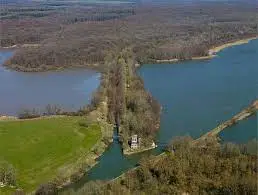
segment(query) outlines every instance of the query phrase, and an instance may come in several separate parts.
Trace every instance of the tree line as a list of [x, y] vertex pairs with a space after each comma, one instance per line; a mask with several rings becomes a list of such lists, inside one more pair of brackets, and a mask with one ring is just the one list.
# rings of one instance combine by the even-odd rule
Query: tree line
[[[157, 6], [144, 4], [141, 6], [129, 8], [125, 6], [112, 7], [93, 7], [91, 11], [87, 11], [87, 6], [76, 10], [73, 6], [67, 8], [66, 12], [58, 12], [57, 16], [54, 20], [52, 15], [40, 19], [33, 18], [6, 20], [1, 21], [2, 28], [1, 45], [6, 46], [13, 44], [34, 43], [41, 44], [36, 48], [23, 48], [16, 52], [14, 57], [5, 64], [12, 68], [23, 71], [39, 71], [53, 69], [61, 67], [80, 66], [91, 66], [103, 70], [105, 69], [105, 57], [107, 52], [115, 51], [118, 46], [122, 48], [130, 46], [135, 56], [135, 60], [140, 63], [155, 62], [156, 59], [170, 59], [174, 58], [185, 59], [189, 59], [196, 56], [207, 56], [209, 47], [216, 46], [231, 41], [252, 36], [257, 35], [258, 31], [257, 10], [250, 4], [242, 4], [238, 2], [233, 5], [215, 3], [192, 5], [186, 7], [182, 5], [170, 5], [157, 7]], [[120, 15], [126, 13], [123, 17], [98, 21], [94, 21], [95, 16], [99, 17], [113, 15], [113, 13]], [[94, 19], [90, 21], [79, 21], [83, 18], [88, 16]], [[66, 22], [71, 19], [77, 22]]]
[[[258, 159], [257, 154], [253, 155], [246, 153], [248, 147], [247, 144], [243, 145], [238, 145], [230, 143], [226, 143], [221, 145], [212, 142], [206, 143], [206, 147], [193, 146], [191, 143], [192, 138], [188, 137], [182, 137], [174, 139], [168, 147], [165, 155], [155, 157], [151, 156], [147, 158], [142, 159], [138, 168], [128, 172], [122, 177], [114, 181], [106, 182], [97, 181], [88, 183], [82, 188], [77, 191], [69, 190], [60, 194], [62, 195], [101, 194], [150, 194], [217, 194], [257, 194], [257, 165]], [[253, 143], [257, 146], [257, 139]]]
[[144, 141], [153, 139], [158, 128], [160, 112], [160, 106], [156, 100], [145, 90], [143, 80], [137, 75], [135, 65], [134, 55], [130, 48], [126, 48], [116, 54], [110, 55], [106, 60], [106, 67], [108, 67], [107, 76], [107, 81], [108, 81], [106, 86], [107, 90], [108, 104], [108, 118], [109, 122], [117, 125], [120, 129], [121, 141], [126, 144], [128, 140], [133, 134], [137, 134], [142, 137]]
[[4, 185], [11, 186], [15, 186], [16, 182], [16, 173], [15, 169], [11, 164], [6, 161], [2, 160], [0, 160], [0, 183], [2, 183]]

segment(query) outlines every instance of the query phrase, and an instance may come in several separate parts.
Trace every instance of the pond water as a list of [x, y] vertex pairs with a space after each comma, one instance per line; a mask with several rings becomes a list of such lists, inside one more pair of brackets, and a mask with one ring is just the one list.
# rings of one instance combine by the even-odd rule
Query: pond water
[[0, 115], [17, 115], [22, 109], [44, 109], [47, 104], [58, 105], [69, 111], [74, 111], [87, 104], [91, 97], [92, 92], [96, 90], [100, 82], [99, 80], [100, 74], [92, 70], [80, 69], [38, 73], [26, 73], [9, 70], [2, 66], [3, 62], [12, 56], [13, 52], [9, 50], [2, 50], [0, 53]]
[[[162, 149], [161, 145], [170, 142], [171, 139], [177, 136], [182, 136], [189, 135], [196, 138], [212, 129], [222, 122], [229, 119], [246, 107], [253, 101], [258, 98], [258, 40], [254, 40], [247, 44], [227, 48], [217, 54], [219, 55], [212, 60], [200, 61], [191, 61], [173, 64], [146, 64], [139, 69], [138, 73], [144, 80], [146, 89], [159, 101], [163, 108], [161, 118], [161, 123], [160, 130], [157, 136], [157, 142], [161, 144], [157, 149], [148, 152], [144, 155], [160, 153]], [[128, 157], [122, 155], [120, 147], [118, 142], [114, 142], [99, 160], [99, 163], [89, 171], [85, 177], [77, 183], [70, 186], [76, 190], [81, 187], [86, 181], [93, 180], [105, 180], [114, 178], [136, 165], [141, 157], [139, 154]], [[236, 132], [225, 130], [225, 139], [238, 142], [243, 142], [249, 139], [257, 138], [257, 127], [255, 130], [255, 118], [250, 118], [251, 131], [248, 132], [248, 136], [243, 136], [247, 130]]]

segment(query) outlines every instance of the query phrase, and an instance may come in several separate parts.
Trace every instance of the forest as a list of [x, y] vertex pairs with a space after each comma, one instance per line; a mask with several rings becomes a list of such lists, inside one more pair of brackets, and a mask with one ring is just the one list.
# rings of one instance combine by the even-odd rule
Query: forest
[[[63, 195], [102, 194], [113, 194], [117, 195], [124, 194], [167, 194], [256, 194], [257, 190], [257, 165], [258, 159], [256, 154], [257, 150], [257, 140], [250, 141], [246, 144], [242, 144], [238, 145], [231, 143], [218, 144], [212, 141], [205, 142], [205, 147], [201, 147], [191, 144], [193, 138], [189, 137], [178, 137], [173, 139], [171, 143], [167, 146], [166, 152], [158, 156], [151, 156], [141, 159], [138, 167], [127, 172], [117, 179], [109, 181], [92, 181], [87, 183], [76, 192], [72, 189], [58, 193]], [[48, 194], [57, 194], [58, 192], [53, 183], [48, 183], [39, 188], [36, 194], [41, 194], [48, 191]]]
[[[14, 45], [20, 46], [13, 58], [6, 62], [6, 66], [21, 71], [41, 71], [65, 67], [78, 66], [89, 67], [100, 70], [104, 70], [105, 60], [105, 56], [110, 52], [115, 51], [116, 47], [124, 48], [130, 46], [135, 56], [135, 60], [139, 63], [144, 63], [153, 62], [158, 59], [190, 59], [197, 56], [204, 56], [208, 54], [208, 49], [213, 46], [243, 38], [257, 36], [258, 32], [258, 14], [256, 6], [249, 4], [238, 3], [234, 4], [204, 3], [184, 5], [177, 4], [173, 5], [156, 6], [155, 4], [111, 4], [107, 5], [99, 4], [90, 5], [90, 4], [75, 5], [71, 4], [56, 6], [44, 6], [40, 4], [30, 5], [21, 5], [18, 10], [17, 5], [7, 4], [4, 8], [1, 21], [1, 46], [6, 47]], [[34, 17], [40, 12], [40, 17]]]
[[[93, 96], [91, 104], [75, 113], [61, 113], [60, 109], [54, 106], [46, 108], [45, 115], [59, 114], [72, 115], [85, 115], [92, 110], [96, 109], [101, 102], [107, 101], [107, 122], [118, 125], [122, 143], [126, 143], [131, 134], [137, 134], [146, 139], [153, 139], [158, 128], [160, 112], [160, 105], [144, 88], [143, 81], [136, 74], [136, 64], [151, 63], [159, 59], [171, 59], [175, 58], [185, 60], [200, 56], [206, 56], [210, 47], [219, 45], [223, 43], [258, 35], [258, 14], [257, 7], [250, 4], [239, 3], [233, 4], [204, 3], [184, 5], [174, 4], [156, 6], [155, 4], [99, 4], [83, 3], [75, 4], [62, 2], [44, 3], [38, 2], [18, 4], [14, 3], [6, 3], [1, 12], [1, 47], [11, 47], [16, 44], [16, 53], [4, 64], [9, 68], [21, 71], [44, 71], [70, 67], [87, 67], [99, 70], [102, 74], [100, 87]], [[112, 181], [102, 181], [90, 182], [78, 191], [70, 190], [60, 193], [65, 195], [82, 194], [202, 194], [255, 194], [257, 190], [257, 156], [250, 152], [250, 145], [257, 145], [257, 141], [245, 145], [205, 143], [206, 147], [196, 147], [191, 144], [192, 138], [177, 138], [168, 146], [162, 156], [150, 157], [141, 160], [138, 167], [126, 173], [119, 179]], [[0, 181], [14, 186], [16, 180], [13, 165], [3, 161], [0, 165]], [[56, 183], [48, 182], [38, 186], [36, 194], [58, 194]], [[25, 111], [20, 114], [19, 118], [33, 118], [39, 115], [36, 111]], [[17, 194], [24, 193], [17, 190]]]
[[108, 79], [107, 85], [105, 85], [107, 89], [108, 105], [108, 119], [111, 124], [116, 124], [119, 129], [119, 132], [121, 136], [121, 142], [123, 143], [124, 147], [129, 146], [127, 142], [132, 135], [137, 134], [143, 138], [143, 144], [154, 138], [158, 128], [160, 113], [160, 106], [158, 102], [145, 90], [143, 82], [136, 72], [135, 62], [133, 53], [131, 48], [126, 48], [121, 51], [116, 52], [108, 57], [104, 62], [109, 63], [105, 66], [108, 67], [107, 75]]

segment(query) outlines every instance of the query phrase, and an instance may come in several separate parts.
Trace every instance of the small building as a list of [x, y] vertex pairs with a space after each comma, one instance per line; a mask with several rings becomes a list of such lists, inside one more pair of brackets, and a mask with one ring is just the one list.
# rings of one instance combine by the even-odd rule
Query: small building
[[139, 140], [138, 135], [133, 135], [131, 138], [131, 148], [133, 149], [137, 149], [139, 144]]
[[157, 146], [153, 140], [152, 144], [152, 148], [156, 148]]

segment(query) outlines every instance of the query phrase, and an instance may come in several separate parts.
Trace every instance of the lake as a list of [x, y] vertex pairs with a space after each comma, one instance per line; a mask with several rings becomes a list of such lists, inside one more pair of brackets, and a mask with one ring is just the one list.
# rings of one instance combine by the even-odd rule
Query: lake
[[[157, 137], [157, 141], [160, 145], [157, 149], [143, 154], [134, 155], [127, 157], [122, 155], [119, 143], [115, 140], [99, 159], [99, 163], [89, 171], [85, 177], [70, 187], [77, 189], [81, 187], [84, 183], [90, 180], [104, 180], [113, 178], [118, 176], [125, 171], [135, 166], [142, 156], [152, 154], [159, 154], [162, 148], [160, 146], [167, 143], [176, 136], [180, 136], [189, 135], [196, 138], [215, 127], [220, 123], [227, 120], [247, 106], [254, 100], [258, 98], [258, 40], [253, 40], [250, 43], [225, 49], [217, 54], [219, 55], [212, 60], [198, 61], [189, 61], [172, 64], [148, 64], [144, 65], [138, 70], [138, 74], [144, 79], [146, 89], [162, 104], [161, 125]], [[25, 73], [12, 71], [0, 66], [0, 113], [14, 115], [22, 108], [34, 108], [43, 107], [48, 104], [58, 104], [68, 109], [77, 109], [85, 104], [89, 101], [91, 93], [96, 89], [99, 84], [99, 78], [100, 74], [90, 70], [80, 69], [40, 73]], [[232, 141], [241, 142], [257, 137], [257, 133], [250, 133], [248, 137], [243, 136], [248, 129], [237, 133], [230, 130], [224, 131], [236, 136], [229, 136], [228, 140]], [[2, 51], [0, 54], [0, 64], [13, 54], [9, 51]], [[253, 126], [256, 118], [250, 118], [251, 122]]]
[[12, 56], [13, 52], [9, 50], [1, 50], [0, 55], [0, 115], [16, 115], [24, 109], [44, 109], [47, 104], [58, 105], [68, 111], [75, 111], [89, 103], [93, 91], [99, 86], [100, 80], [99, 81], [100, 74], [94, 71], [85, 69], [78, 69], [58, 71], [38, 73], [26, 73], [9, 70], [2, 66], [3, 62]]
[[[161, 118], [161, 123], [160, 130], [157, 136], [157, 142], [161, 144], [157, 149], [148, 152], [141, 155], [123, 156], [120, 147], [119, 143], [115, 140], [103, 155], [99, 158], [99, 163], [88, 172], [84, 178], [71, 186], [75, 190], [79, 188], [86, 182], [90, 180], [105, 180], [115, 178], [127, 170], [135, 166], [143, 155], [154, 154], [159, 154], [162, 149], [161, 145], [168, 143], [175, 137], [189, 135], [196, 138], [212, 129], [222, 122], [229, 119], [246, 107], [253, 101], [258, 98], [258, 40], [254, 40], [247, 44], [227, 48], [220, 52], [214, 59], [201, 61], [189, 61], [173, 64], [148, 64], [144, 65], [138, 70], [138, 74], [143, 78], [146, 89], [159, 101], [163, 108]], [[257, 138], [257, 128], [256, 129], [248, 129], [237, 133], [226, 129], [227, 134], [237, 135], [235, 136], [226, 135], [231, 142], [233, 138], [243, 143], [249, 139]], [[253, 127], [255, 128], [255, 118], [250, 118]], [[248, 136], [243, 136], [249, 130]]]
[[228, 48], [218, 53], [218, 56], [211, 60], [205, 61], [190, 61], [182, 63], [157, 65], [155, 64], [143, 66], [138, 72], [144, 80], [146, 88], [151, 92], [153, 96], [157, 98], [163, 107], [163, 112], [161, 118], [161, 126], [158, 138], [159, 142], [168, 142], [172, 137], [184, 135], [189, 135], [196, 138], [215, 127], [220, 123], [232, 117], [250, 104], [254, 100], [258, 98], [258, 40], [254, 40], [247, 44]]
[[245, 143], [255, 138], [257, 138], [258, 130], [258, 116], [256, 111], [256, 114], [247, 119], [244, 120], [239, 122], [239, 123], [226, 129], [219, 134], [220, 138], [221, 138], [222, 142], [231, 142], [240, 144]]

